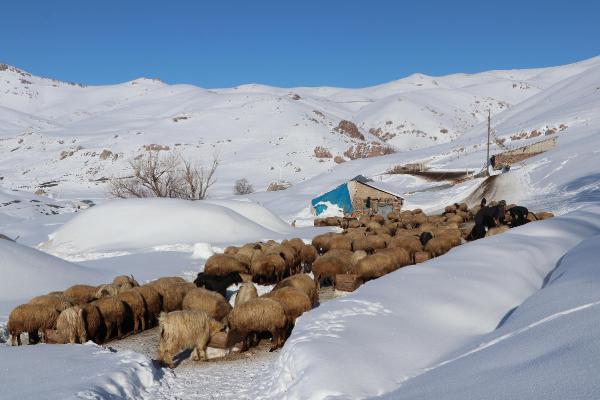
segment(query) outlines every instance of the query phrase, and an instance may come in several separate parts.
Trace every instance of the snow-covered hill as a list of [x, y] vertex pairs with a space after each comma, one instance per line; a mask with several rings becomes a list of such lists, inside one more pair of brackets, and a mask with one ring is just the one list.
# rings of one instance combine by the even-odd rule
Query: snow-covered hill
[[[141, 79], [110, 86], [85, 86], [38, 77], [6, 64], [0, 64], [0, 175], [4, 187], [34, 191], [41, 189], [48, 193], [65, 197], [103, 197], [106, 193], [103, 178], [127, 173], [127, 160], [151, 145], [178, 150], [192, 158], [208, 159], [217, 151], [222, 162], [214, 195], [230, 194], [233, 180], [246, 176], [258, 190], [264, 190], [270, 182], [281, 179], [296, 183], [327, 171], [336, 165], [332, 158], [339, 155], [345, 159], [380, 153], [389, 146], [400, 152], [411, 149], [424, 148], [458, 139], [474, 128], [477, 134], [489, 108], [494, 116], [511, 115], [562, 82], [600, 65], [600, 58], [595, 58], [571, 65], [541, 69], [487, 72], [473, 75], [458, 74], [441, 77], [433, 77], [417, 74], [386, 84], [362, 89], [320, 88], [280, 88], [251, 84], [233, 88], [209, 90], [189, 85], [169, 85], [155, 79]], [[319, 158], [314, 155], [317, 145], [329, 151], [332, 157]], [[514, 135], [520, 126], [511, 126]], [[51, 181], [57, 186], [44, 187]]]

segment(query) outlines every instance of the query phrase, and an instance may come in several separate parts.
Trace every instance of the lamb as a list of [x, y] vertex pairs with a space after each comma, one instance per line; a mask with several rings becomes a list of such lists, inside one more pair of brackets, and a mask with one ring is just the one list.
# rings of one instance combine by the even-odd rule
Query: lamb
[[239, 259], [244, 248], [241, 248], [235, 256], [233, 256], [222, 254], [216, 254], [212, 256], [207, 260], [203, 271], [208, 275], [224, 276], [232, 272], [243, 273], [248, 273], [247, 266], [251, 262], [248, 258], [248, 264], [242, 263]]
[[133, 326], [124, 327], [129, 331], [131, 330], [135, 333], [146, 329], [147, 312], [145, 300], [139, 292], [129, 289], [131, 290], [125, 290], [118, 294], [117, 299], [128, 305], [131, 310], [131, 314]]
[[255, 333], [269, 332], [272, 337], [272, 351], [282, 346], [286, 338], [286, 329], [288, 325], [287, 312], [283, 304], [272, 299], [259, 297], [244, 303], [233, 309], [228, 318], [230, 329], [238, 331], [244, 338], [244, 342], [242, 350], [246, 350], [249, 346], [250, 334]]
[[210, 318], [204, 311], [183, 310], [185, 311], [176, 311], [169, 313], [161, 313], [159, 320], [160, 337], [158, 353], [158, 361], [174, 369], [173, 357], [186, 348], [193, 348], [192, 355], [192, 359], [199, 360], [206, 360], [206, 348], [212, 336], [223, 330], [224, 326], [223, 324]]
[[88, 285], [74, 285], [65, 290], [62, 294], [67, 298], [72, 299], [73, 304], [79, 305], [90, 302], [96, 298], [97, 287]]
[[133, 275], [129, 276], [125, 275], [121, 275], [114, 278], [112, 284], [122, 287], [124, 289], [131, 289], [131, 288], [140, 286], [138, 282], [134, 279]]
[[284, 287], [272, 291], [260, 297], [272, 299], [281, 303], [284, 305], [287, 312], [286, 316], [291, 325], [292, 325], [301, 314], [312, 309], [312, 302], [306, 294], [300, 290], [293, 287]]
[[146, 326], [149, 327], [154, 326], [157, 322], [158, 317], [162, 309], [162, 297], [155, 289], [147, 285], [136, 287], [132, 289], [140, 294], [144, 300], [146, 307]]
[[286, 270], [286, 261], [278, 254], [267, 254], [260, 257], [251, 264], [250, 271], [253, 277], [253, 281], [258, 283], [267, 282], [271, 282], [274, 280], [280, 281]]
[[303, 274], [297, 274], [292, 276], [288, 277], [281, 281], [275, 286], [273, 290], [277, 290], [286, 287], [293, 287], [300, 290], [306, 294], [309, 298], [313, 306], [317, 305], [318, 299], [318, 295], [317, 288], [313, 279], [309, 275]]
[[52, 295], [48, 294], [50, 295], [45, 295], [37, 296], [33, 298], [29, 301], [29, 304], [33, 304], [50, 306], [55, 308], [59, 312], [60, 312], [73, 306], [72, 302], [69, 301], [61, 295], [60, 296], [56, 295]]
[[29, 335], [29, 344], [36, 344], [39, 340], [39, 332], [42, 331], [42, 342], [47, 336], [47, 330], [54, 329], [59, 313], [54, 307], [45, 305], [29, 304], [22, 304], [13, 309], [9, 316], [7, 327], [8, 331], [11, 336], [11, 345], [22, 345], [20, 335], [27, 331]]
[[197, 278], [194, 280], [194, 284], [198, 287], [203, 287], [208, 290], [216, 292], [220, 294], [224, 297], [226, 297], [226, 289], [232, 285], [243, 281], [239, 273], [233, 272], [223, 276], [212, 276], [205, 273], [201, 272], [197, 274]]
[[218, 293], [201, 288], [196, 288], [189, 291], [184, 298], [182, 304], [182, 310], [188, 310], [203, 311], [210, 317], [218, 321], [222, 321], [230, 312], [232, 308], [231, 306], [223, 296]]
[[[235, 303], [234, 307], [237, 307], [242, 304], [250, 300], [258, 297], [258, 293], [256, 287], [250, 282], [245, 282], [238, 291], [235, 298]], [[284, 279], [282, 282], [286, 280]]]
[[73, 306], [62, 311], [56, 321], [56, 328], [60, 335], [69, 343], [85, 343], [87, 340], [85, 325], [83, 315], [83, 309], [79, 306]]
[[124, 303], [117, 299], [110, 297], [105, 297], [92, 302], [91, 304], [97, 307], [103, 319], [106, 330], [103, 341], [107, 341], [112, 337], [121, 337], [123, 333], [122, 331], [123, 325], [127, 316], [127, 309]]

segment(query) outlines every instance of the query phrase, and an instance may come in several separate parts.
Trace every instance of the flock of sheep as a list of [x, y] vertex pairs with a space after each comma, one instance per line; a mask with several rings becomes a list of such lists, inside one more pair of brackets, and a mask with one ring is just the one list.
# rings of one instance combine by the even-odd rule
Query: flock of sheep
[[[278, 243], [274, 241], [250, 243], [240, 247], [231, 246], [209, 258], [193, 284], [179, 277], [163, 277], [141, 286], [131, 276], [117, 276], [112, 283], [98, 286], [74, 285], [61, 292], [54, 292], [31, 299], [29, 303], [17, 306], [10, 314], [8, 324], [12, 345], [21, 345], [21, 334], [28, 332], [30, 345], [42, 341], [53, 343], [83, 343], [90, 339], [99, 344], [159, 325], [160, 337], [158, 352], [158, 360], [173, 368], [175, 355], [187, 348], [193, 348], [192, 359], [206, 359], [206, 349], [212, 338], [234, 332], [241, 338], [241, 351], [246, 350], [267, 334], [272, 340], [272, 350], [281, 347], [290, 333], [298, 317], [318, 304], [318, 289], [326, 282], [334, 284], [339, 274], [354, 274], [362, 282], [378, 278], [399, 268], [441, 255], [464, 242], [469, 233], [477, 208], [469, 210], [465, 203], [447, 206], [443, 214], [429, 216], [420, 210], [391, 213], [385, 218], [379, 215], [350, 218], [329, 218], [315, 221], [315, 225], [335, 225], [344, 229], [339, 233], [330, 232], [314, 237], [310, 245], [297, 238]], [[233, 308], [225, 297], [227, 288], [234, 283], [241, 283]], [[252, 282], [260, 284], [275, 284], [272, 291], [261, 296]], [[488, 230], [489, 236], [509, 228], [502, 226]]]

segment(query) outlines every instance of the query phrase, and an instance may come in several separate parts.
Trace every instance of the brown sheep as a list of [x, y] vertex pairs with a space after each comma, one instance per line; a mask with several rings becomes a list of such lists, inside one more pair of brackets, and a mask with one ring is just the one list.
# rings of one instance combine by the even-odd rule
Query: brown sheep
[[278, 254], [265, 254], [252, 262], [250, 269], [250, 272], [253, 278], [253, 281], [259, 283], [277, 281], [281, 280], [281, 279], [285, 273], [287, 265], [285, 260]]
[[196, 285], [194, 283], [186, 282], [184, 283], [172, 284], [167, 286], [163, 291], [158, 290], [162, 297], [162, 301], [163, 305], [162, 311], [169, 312], [182, 309], [182, 303], [184, 298], [190, 290], [196, 289]]
[[74, 285], [65, 290], [63, 294], [65, 297], [73, 300], [72, 302], [76, 305], [80, 305], [94, 300], [97, 291], [97, 287], [88, 285]]
[[379, 254], [387, 254], [392, 257], [394, 262], [387, 271], [388, 273], [399, 268], [412, 264], [413, 258], [413, 254], [410, 254], [406, 249], [399, 247], [395, 247], [397, 248], [393, 248], [383, 249], [378, 251]]
[[234, 308], [230, 314], [228, 320], [230, 328], [239, 332], [244, 338], [244, 344], [242, 350], [246, 350], [249, 346], [250, 334], [267, 332], [271, 333], [273, 345], [271, 351], [281, 347], [285, 341], [286, 337], [286, 329], [289, 323], [287, 316], [288, 312], [283, 304], [272, 299], [264, 298], [260, 298], [253, 299]]
[[132, 314], [133, 327], [128, 327], [125, 329], [132, 329], [133, 333], [137, 333], [146, 329], [147, 311], [146, 304], [144, 298], [138, 291], [131, 290], [125, 290], [118, 294], [117, 298], [123, 302], [128, 305], [131, 310]]
[[318, 299], [318, 295], [317, 288], [313, 279], [309, 275], [303, 274], [297, 274], [286, 278], [280, 282], [275, 286], [273, 290], [277, 290], [286, 287], [293, 287], [305, 293], [309, 298], [313, 306], [317, 305]]
[[131, 289], [129, 288], [140, 286], [138, 282], [134, 279], [133, 275], [129, 276], [125, 275], [121, 275], [114, 278], [112, 283], [119, 286], [125, 286], [125, 289]]
[[348, 228], [358, 228], [360, 226], [360, 222], [358, 220], [354, 219], [350, 219], [348, 222]]
[[239, 248], [235, 246], [229, 246], [225, 248], [223, 253], [227, 255], [234, 255], [238, 252]]
[[85, 340], [91, 340], [96, 343], [99, 344], [103, 343], [104, 339], [106, 336], [106, 326], [102, 315], [97, 307], [93, 303], [89, 303], [81, 306], [82, 311], [81, 315], [84, 320], [85, 330], [86, 335]]
[[403, 236], [401, 237], [395, 237], [393, 241], [390, 245], [390, 248], [401, 248], [407, 250], [411, 257], [417, 252], [422, 251], [422, 245], [419, 239], [413, 236]]
[[337, 256], [321, 256], [313, 263], [313, 269], [314, 279], [318, 289], [320, 288], [322, 279], [329, 279], [334, 285], [336, 275], [345, 273], [351, 269], [349, 260], [345, 262]]
[[347, 250], [351, 251], [352, 249], [352, 240], [348, 237], [345, 235], [336, 235], [330, 238], [329, 247], [330, 250], [337, 249]]
[[351, 258], [350, 262], [352, 269], [354, 269], [359, 260], [366, 257], [367, 255], [366, 251], [362, 250], [358, 250], [354, 252]]
[[509, 229], [509, 227], [505, 225], [501, 225], [499, 226], [490, 228], [487, 232], [486, 235], [486, 237], [494, 236], [499, 234], [507, 232]]
[[189, 348], [193, 348], [192, 355], [192, 360], [206, 360], [206, 348], [211, 338], [217, 333], [223, 330], [224, 325], [221, 323], [212, 319], [203, 311], [186, 310], [184, 311], [176, 311], [169, 313], [161, 313], [159, 320], [160, 337], [158, 353], [158, 361], [172, 368], [174, 367], [173, 357], [183, 350]]
[[537, 220], [543, 220], [547, 219], [555, 217], [553, 216], [555, 215], [551, 212], [540, 212], [535, 214]]
[[221, 321], [228, 315], [232, 308], [225, 298], [219, 293], [202, 288], [196, 288], [189, 291], [184, 298], [182, 304], [182, 310], [189, 310], [202, 311], [207, 312], [208, 316], [218, 321]]
[[132, 287], [127, 283], [122, 286], [115, 284], [108, 284], [100, 285], [97, 289], [95, 296], [97, 299], [105, 297], [113, 297], [118, 295], [122, 291], [128, 289]]
[[140, 294], [144, 300], [146, 308], [146, 326], [149, 327], [154, 326], [157, 322], [158, 317], [162, 309], [162, 298], [158, 291], [156, 291], [153, 287], [146, 285], [142, 285], [144, 286], [135, 287], [132, 289]]
[[312, 309], [312, 303], [308, 296], [302, 291], [293, 287], [284, 287], [265, 294], [261, 297], [272, 299], [281, 303], [284, 305], [287, 312], [286, 316], [289, 322], [293, 324], [300, 315], [309, 310]]
[[314, 237], [312, 241], [312, 245], [316, 248], [320, 255], [328, 251], [330, 247], [330, 241], [332, 237], [335, 234], [331, 233], [326, 233], [324, 234], [318, 235]]
[[297, 254], [300, 254], [302, 250], [302, 249], [305, 245], [304, 241], [302, 239], [298, 238], [293, 238], [286, 242], [295, 249]]
[[236, 294], [235, 300], [234, 307], [236, 307], [250, 300], [258, 297], [258, 293], [256, 287], [250, 282], [244, 282]]
[[444, 212], [445, 213], [447, 214], [454, 213], [456, 212], [458, 208], [457, 209], [456, 205], [448, 205], [450, 206], [446, 206]]
[[468, 207], [467, 203], [463, 203], [465, 202], [458, 204], [458, 209], [463, 212], [467, 212], [468, 211]]
[[379, 222], [372, 221], [370, 221], [365, 224], [367, 231], [375, 231], [381, 228], [381, 224], [377, 223]]
[[26, 331], [29, 335], [29, 344], [36, 344], [39, 340], [39, 332], [42, 332], [42, 342], [47, 336], [47, 330], [54, 329], [59, 313], [55, 308], [51, 306], [31, 304], [24, 304], [18, 306], [10, 312], [7, 327], [8, 331], [11, 336], [11, 343], [13, 346], [17, 344], [21, 346], [21, 340], [20, 335]]
[[424, 249], [426, 251], [430, 253], [432, 257], [440, 256], [446, 253], [452, 248], [451, 239], [447, 237], [442, 236], [438, 236], [428, 241]]
[[92, 302], [91, 304], [97, 307], [102, 317], [106, 329], [104, 341], [108, 341], [112, 337], [120, 338], [123, 334], [123, 326], [126, 322], [126, 318], [132, 318], [131, 311], [122, 301], [112, 297], [105, 297]]
[[81, 344], [86, 342], [87, 338], [85, 326], [85, 322], [83, 316], [83, 309], [79, 306], [73, 306], [62, 311], [56, 321], [56, 328], [60, 335], [69, 343], [79, 343]]
[[381, 253], [377, 253], [366, 257], [358, 261], [354, 270], [355, 273], [364, 281], [379, 278], [394, 269], [395, 260], [394, 257], [388, 254]]
[[371, 216], [370, 220], [379, 223], [377, 224], [383, 225], [385, 221], [385, 220], [384, 216], [376, 214], [376, 215]]
[[243, 258], [240, 254], [244, 248], [241, 248], [235, 256], [233, 256], [222, 254], [216, 254], [212, 256], [207, 260], [204, 268], [204, 272], [209, 275], [222, 276], [226, 275], [232, 272], [244, 273], [248, 273], [247, 265], [250, 265], [251, 255], [247, 257], [249, 263], [242, 263], [239, 258]]
[[318, 253], [316, 249], [313, 245], [304, 245], [301, 250], [300, 252], [300, 256], [301, 262], [304, 266], [308, 267], [312, 266], [313, 262], [317, 259]]
[[457, 214], [448, 214], [447, 217], [447, 221], [448, 223], [452, 223], [461, 224], [463, 221], [463, 217]]
[[345, 265], [349, 265], [353, 252], [348, 250], [336, 249], [332, 249], [320, 257], [322, 258], [335, 257], [340, 259]]
[[61, 295], [62, 296], [56, 295], [40, 295], [42, 296], [37, 296], [33, 298], [29, 301], [29, 304], [45, 305], [53, 307], [59, 312], [60, 312], [73, 306], [73, 303], [69, 301]]

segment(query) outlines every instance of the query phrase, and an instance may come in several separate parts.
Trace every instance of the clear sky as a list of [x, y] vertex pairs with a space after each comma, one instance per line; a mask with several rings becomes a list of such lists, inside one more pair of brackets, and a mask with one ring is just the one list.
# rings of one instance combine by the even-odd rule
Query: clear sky
[[233, 86], [253, 82], [279, 86], [326, 86], [361, 87], [390, 81], [418, 72], [432, 75], [502, 69], [560, 65], [600, 55], [600, 0], [541, 1], [514, 0], [478, 1], [375, 1], [280, 0], [276, 1], [155, 1], [113, 0], [38, 1], [2, 1], [0, 8], [0, 62], [17, 66], [35, 74], [88, 84], [118, 83], [142, 76], [160, 78], [169, 83], [189, 83], [208, 88]]

